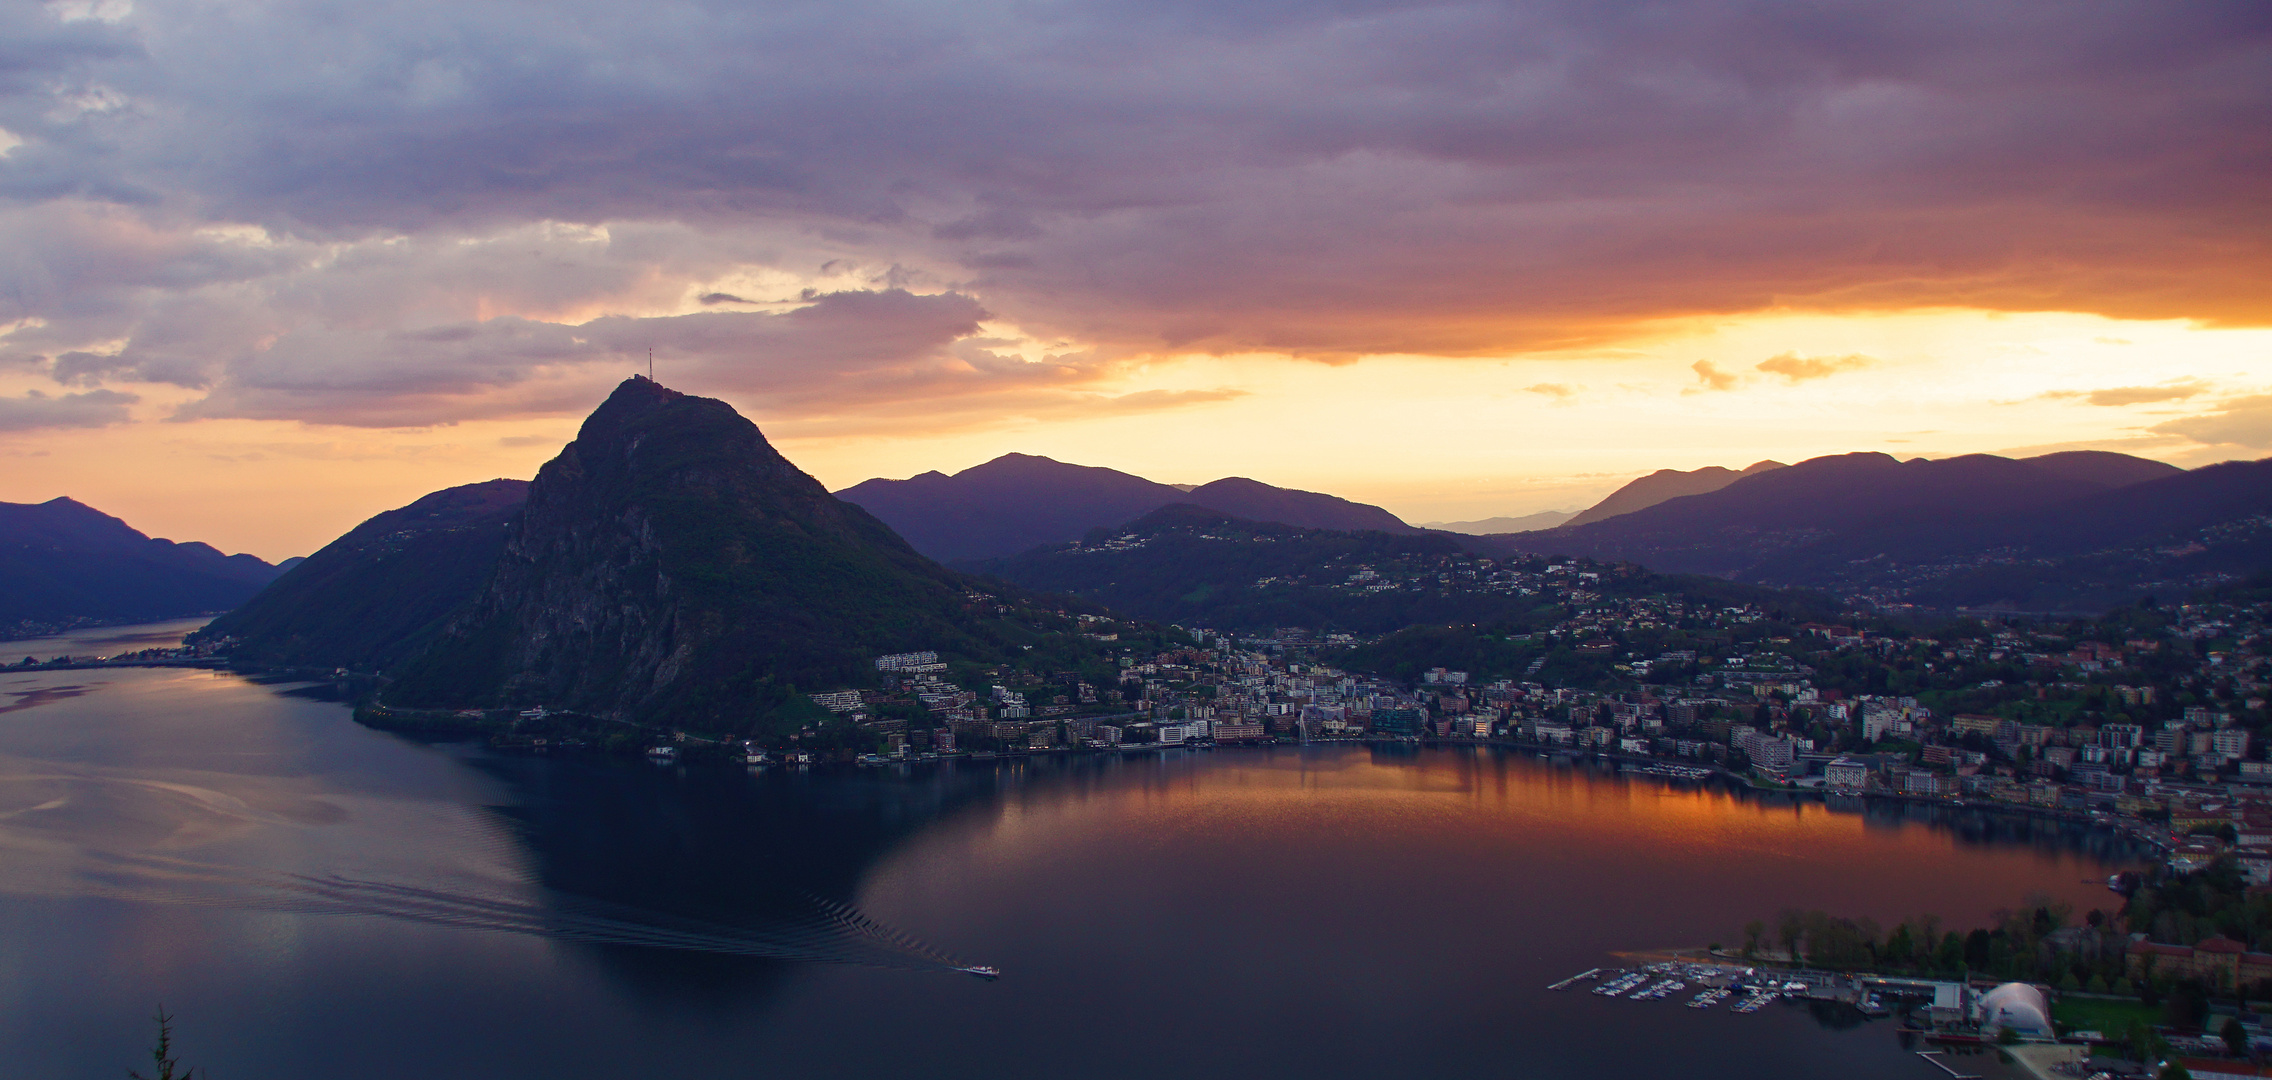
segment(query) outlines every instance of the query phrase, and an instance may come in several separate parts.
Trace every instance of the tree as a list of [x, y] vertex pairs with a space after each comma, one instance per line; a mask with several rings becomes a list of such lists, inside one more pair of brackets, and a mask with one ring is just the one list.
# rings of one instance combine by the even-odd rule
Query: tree
[[2229, 1052], [2236, 1057], [2246, 1057], [2249, 1043], [2247, 1032], [2236, 1016], [2228, 1020], [2222, 1029], [2221, 1034]]
[[1965, 936], [1953, 931], [1941, 938], [1934, 966], [1937, 971], [1953, 974], [1962, 970], [1966, 964]]
[[155, 1076], [145, 1077], [131, 1069], [129, 1073], [130, 1080], [194, 1080], [195, 1069], [186, 1070], [177, 1075], [175, 1071], [179, 1061], [171, 1056], [171, 1017], [160, 1004], [155, 1018], [158, 1028], [157, 1040], [152, 1050]]
[[1883, 951], [1886, 959], [1895, 964], [1905, 966], [1910, 963], [1916, 951], [1909, 923], [1905, 921], [1897, 926], [1887, 939]]
[[1990, 932], [1985, 929], [1974, 929], [1963, 938], [1962, 957], [1965, 966], [1976, 969], [1989, 969], [1992, 949], [1992, 940]]
[[2164, 1066], [2157, 1075], [2159, 1080], [2192, 1080], [2190, 1072], [2177, 1062], [2170, 1062]]
[[1766, 933], [1765, 921], [1754, 919], [1744, 926], [1745, 942], [1742, 952], [1744, 957], [1748, 959], [1756, 954]]
[[2176, 984], [2163, 1004], [2165, 1022], [2172, 1027], [2199, 1029], [2208, 1014], [2209, 996], [2207, 989], [2198, 980], [2186, 979]]

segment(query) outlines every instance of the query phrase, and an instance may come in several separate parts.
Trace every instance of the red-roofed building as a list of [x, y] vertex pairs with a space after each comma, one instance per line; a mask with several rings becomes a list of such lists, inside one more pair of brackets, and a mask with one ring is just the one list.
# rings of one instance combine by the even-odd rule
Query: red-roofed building
[[2131, 978], [2141, 979], [2151, 975], [2201, 979], [2213, 986], [2249, 985], [2272, 977], [2272, 954], [2249, 952], [2243, 943], [2219, 936], [2204, 939], [2193, 946], [2134, 941], [2127, 949], [2127, 969]]

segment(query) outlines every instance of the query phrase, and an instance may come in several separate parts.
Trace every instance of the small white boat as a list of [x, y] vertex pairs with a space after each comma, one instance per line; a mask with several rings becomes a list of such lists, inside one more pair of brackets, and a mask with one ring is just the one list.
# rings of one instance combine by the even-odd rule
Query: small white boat
[[680, 754], [675, 746], [661, 745], [652, 747], [647, 751], [648, 757], [660, 761], [675, 760]]
[[986, 981], [995, 981], [1001, 976], [998, 969], [992, 966], [984, 965], [973, 965], [954, 969]]

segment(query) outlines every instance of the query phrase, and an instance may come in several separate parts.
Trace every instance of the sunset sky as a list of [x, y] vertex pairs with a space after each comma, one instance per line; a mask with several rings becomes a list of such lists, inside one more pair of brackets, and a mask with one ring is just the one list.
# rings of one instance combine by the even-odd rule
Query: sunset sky
[[535, 472], [614, 383], [654, 359], [663, 383], [732, 402], [831, 488], [1031, 452], [1182, 483], [1237, 475], [1379, 503], [1415, 522], [1580, 507], [1643, 472], [1872, 449], [1907, 456], [2103, 447], [2190, 465], [2272, 455], [2272, 11], [2265, 3], [1371, 3], [1358, 0], [813, 3], [62, 0], [0, 13], [0, 501], [77, 497], [151, 533], [274, 558], [307, 553], [369, 515], [448, 485]]

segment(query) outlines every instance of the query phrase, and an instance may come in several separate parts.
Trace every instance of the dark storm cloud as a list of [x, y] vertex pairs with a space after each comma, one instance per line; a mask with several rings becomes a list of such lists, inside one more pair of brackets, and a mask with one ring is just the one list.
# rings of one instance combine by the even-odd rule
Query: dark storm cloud
[[[683, 228], [679, 241], [641, 254], [611, 240], [611, 258], [595, 261], [532, 242], [526, 260], [488, 253], [489, 271], [520, 284], [495, 310], [587, 322], [587, 311], [675, 262], [749, 261], [806, 273], [825, 259], [894, 267], [877, 287], [954, 289], [1021, 326], [1110, 350], [1277, 348], [1332, 360], [1383, 351], [1447, 356], [1598, 339], [1633, 320], [1770, 306], [1900, 307], [1917, 303], [2256, 322], [2272, 318], [2264, 208], [2272, 187], [2272, 7], [2257, 3], [443, 3], [147, 4], [116, 25], [12, 15], [0, 24], [0, 125], [26, 141], [0, 159], [0, 193], [35, 211], [64, 196], [169, 235], [134, 249], [154, 260], [43, 258], [85, 272], [87, 292], [37, 286], [0, 297], [48, 323], [45, 339], [7, 342], [72, 380], [218, 378], [214, 409], [251, 408], [278, 378], [239, 362], [260, 337], [231, 323], [273, 298], [304, 317], [264, 331], [274, 354], [379, 394], [499, 386], [494, 366], [570, 363], [499, 327], [501, 356], [485, 362], [469, 346], [452, 359], [390, 332], [465, 318], [441, 318], [421, 294], [425, 262], [469, 274], [453, 290], [482, 287], [454, 238], [489, 238], [546, 221]], [[182, 239], [201, 221], [250, 223], [266, 230], [265, 247]], [[73, 335], [131, 338], [110, 366], [52, 359], [77, 347]], [[395, 269], [375, 299], [338, 285], [375, 261]], [[292, 340], [366, 343], [282, 354]]]

